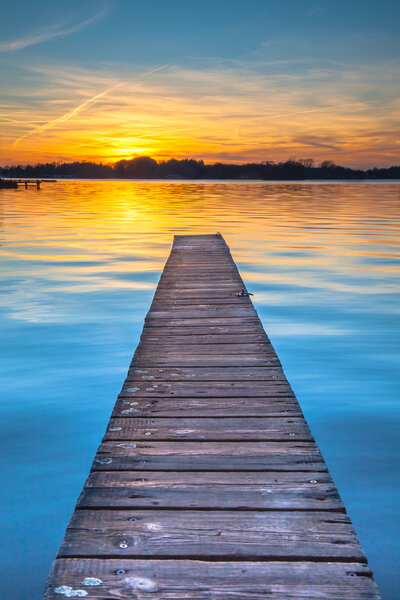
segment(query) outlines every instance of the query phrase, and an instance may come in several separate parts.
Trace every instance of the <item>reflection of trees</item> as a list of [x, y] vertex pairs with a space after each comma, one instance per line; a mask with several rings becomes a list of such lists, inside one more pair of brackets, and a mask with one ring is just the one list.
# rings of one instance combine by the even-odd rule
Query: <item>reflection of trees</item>
[[389, 179], [400, 179], [400, 166], [362, 170], [339, 166], [329, 159], [316, 166], [311, 158], [297, 160], [293, 159], [282, 162], [267, 161], [260, 163], [232, 164], [228, 163], [218, 163], [207, 165], [201, 160], [189, 159], [178, 160], [174, 159], [158, 162], [150, 157], [143, 156], [127, 160], [121, 160], [112, 165], [106, 165], [89, 162], [55, 163], [6, 167], [2, 169], [3, 176], [24, 177], [124, 178], [131, 179], [151, 179], [174, 178], [197, 179], [245, 179], [278, 180], [331, 179], [356, 179], [360, 178]]

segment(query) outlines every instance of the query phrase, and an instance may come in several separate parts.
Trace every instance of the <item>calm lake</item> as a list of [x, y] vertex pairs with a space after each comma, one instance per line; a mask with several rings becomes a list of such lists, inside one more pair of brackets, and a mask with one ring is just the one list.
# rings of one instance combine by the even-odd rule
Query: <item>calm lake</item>
[[399, 555], [400, 525], [398, 514], [400, 483], [398, 464], [400, 417], [399, 384], [400, 334], [400, 182], [308, 182], [66, 181], [36, 189], [0, 190], [2, 292], [0, 297], [2, 398], [1, 403], [1, 596], [10, 600], [40, 600], [50, 568], [124, 379], [162, 268], [169, 252], [174, 233], [222, 233], [230, 247], [264, 325], [272, 341], [355, 526], [385, 600], [397, 600], [400, 594], [400, 575], [395, 557]]

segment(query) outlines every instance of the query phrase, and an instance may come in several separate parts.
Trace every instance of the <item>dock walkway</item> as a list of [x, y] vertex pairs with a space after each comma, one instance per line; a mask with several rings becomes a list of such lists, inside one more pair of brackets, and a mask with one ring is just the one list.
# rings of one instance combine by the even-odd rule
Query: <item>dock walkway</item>
[[24, 186], [27, 190], [29, 186], [36, 186], [39, 190], [42, 183], [55, 183], [59, 180], [55, 179], [43, 178], [42, 179], [38, 178], [28, 179], [30, 178], [15, 178], [11, 177], [3, 178], [0, 177], [0, 189], [5, 188], [18, 188], [18, 186]]
[[218, 235], [176, 236], [145, 323], [141, 339], [103, 439], [49, 577], [45, 598], [83, 597], [107, 600], [135, 599], [281, 600], [376, 600], [380, 598], [365, 557], [346, 511], [279, 361], [248, 295], [237, 295], [245, 286], [224, 240]]

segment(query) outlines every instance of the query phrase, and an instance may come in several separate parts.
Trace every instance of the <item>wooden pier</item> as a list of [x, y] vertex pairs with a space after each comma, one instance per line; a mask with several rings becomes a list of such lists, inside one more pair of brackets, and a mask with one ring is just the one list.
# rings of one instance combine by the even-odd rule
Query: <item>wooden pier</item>
[[272, 600], [378, 600], [380, 596], [348, 515], [272, 346], [267, 337], [224, 239], [218, 235], [176, 236], [145, 323], [141, 339], [103, 439], [52, 568], [45, 594], [46, 600], [68, 597], [109, 600], [154, 598], [158, 600], [256, 600], [268, 598]]
[[24, 186], [27, 190], [28, 186], [36, 186], [39, 190], [42, 183], [57, 183], [58, 179], [50, 179], [46, 178], [42, 179], [36, 178], [31, 179], [17, 178], [12, 178], [6, 177], [8, 178], [0, 178], [0, 188], [16, 188], [19, 186]]

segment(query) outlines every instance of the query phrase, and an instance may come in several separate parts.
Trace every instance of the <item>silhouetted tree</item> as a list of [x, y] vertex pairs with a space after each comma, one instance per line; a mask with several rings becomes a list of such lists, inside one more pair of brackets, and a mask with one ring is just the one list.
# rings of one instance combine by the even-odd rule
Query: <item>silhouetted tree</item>
[[330, 160], [324, 161], [315, 167], [313, 159], [292, 159], [282, 162], [265, 161], [260, 163], [235, 164], [218, 162], [213, 164], [204, 164], [203, 160], [187, 159], [172, 159], [158, 163], [150, 157], [143, 156], [127, 160], [121, 160], [112, 165], [106, 165], [85, 161], [76, 161], [71, 163], [61, 162], [46, 163], [33, 165], [17, 165], [2, 168], [2, 177], [40, 177], [113, 178], [161, 178], [176, 177], [188, 179], [255, 179], [268, 180], [343, 179], [371, 178], [376, 179], [400, 179], [400, 166], [362, 170], [343, 167]]
[[147, 156], [139, 157], [130, 160], [123, 160], [116, 163], [114, 168], [120, 177], [131, 178], [154, 178], [156, 175], [158, 163], [153, 159]]

